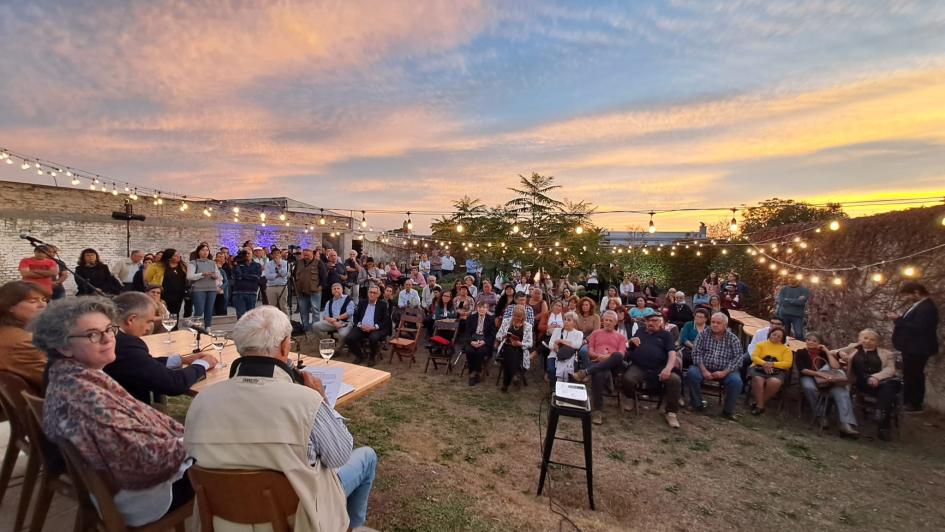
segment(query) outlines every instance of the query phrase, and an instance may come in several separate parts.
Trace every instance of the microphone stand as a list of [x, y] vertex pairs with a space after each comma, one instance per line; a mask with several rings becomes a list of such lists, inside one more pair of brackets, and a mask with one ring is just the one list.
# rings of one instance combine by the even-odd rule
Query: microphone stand
[[35, 249], [41, 246], [44, 246], [42, 253], [51, 259], [57, 262], [57, 266], [65, 269], [65, 271], [73, 275], [76, 280], [77, 284], [82, 283], [92, 289], [95, 294], [104, 297], [111, 297], [100, 289], [91, 284], [88, 280], [79, 275], [62, 260], [58, 257], [58, 253], [54, 255], [50, 253], [48, 248], [49, 244], [43, 243], [39, 241], [29, 240], [30, 245]]

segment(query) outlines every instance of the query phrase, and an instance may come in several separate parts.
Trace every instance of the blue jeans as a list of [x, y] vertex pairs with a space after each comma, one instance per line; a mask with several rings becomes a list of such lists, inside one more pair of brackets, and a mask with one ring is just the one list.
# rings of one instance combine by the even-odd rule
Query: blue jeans
[[191, 291], [191, 298], [194, 306], [193, 315], [198, 317], [202, 317], [206, 328], [210, 329], [212, 322], [214, 304], [217, 294], [215, 291]]
[[586, 370], [590, 367], [589, 349], [587, 344], [584, 344], [578, 351], [578, 360], [577, 369], [582, 369]]
[[300, 314], [300, 319], [304, 330], [307, 331], [311, 330], [312, 324], [319, 321], [320, 317], [319, 309], [321, 308], [321, 292], [306, 295], [298, 294], [298, 310]]
[[834, 401], [838, 412], [838, 418], [840, 422], [855, 426], [858, 425], [853, 409], [849, 388], [848, 386], [833, 386], [827, 389], [822, 390], [818, 389], [814, 378], [806, 375], [800, 376], [800, 382], [803, 393], [816, 417], [823, 417], [825, 413], [822, 408], [817, 409], [819, 395], [823, 393], [829, 393]]
[[248, 311], [254, 308], [256, 301], [256, 293], [234, 292], [232, 296], [234, 305], [236, 309], [237, 319], [239, 318]]
[[346, 464], [337, 470], [337, 474], [347, 497], [347, 510], [350, 522], [349, 527], [353, 529], [363, 526], [366, 520], [369, 495], [376, 475], [377, 455], [371, 447], [360, 447], [353, 450], [349, 459]]
[[784, 328], [788, 335], [798, 339], [803, 340], [805, 335], [805, 321], [803, 317], [787, 316], [782, 315], [781, 318], [784, 325]]
[[[732, 371], [723, 379], [722, 384], [725, 392], [723, 402], [723, 413], [729, 415], [734, 413], [735, 406], [743, 387], [743, 381], [737, 371]], [[701, 387], [705, 379], [700, 369], [697, 365], [691, 365], [687, 373], [687, 380], [689, 388], [690, 403], [694, 409], [698, 410], [702, 408], [702, 394]]]

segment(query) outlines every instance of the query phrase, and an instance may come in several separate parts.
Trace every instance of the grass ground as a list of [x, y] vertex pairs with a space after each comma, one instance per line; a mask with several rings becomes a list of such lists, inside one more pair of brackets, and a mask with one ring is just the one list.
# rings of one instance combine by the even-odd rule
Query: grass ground
[[[841, 440], [833, 433], [820, 434], [796, 417], [796, 404], [789, 402], [780, 416], [771, 410], [761, 418], [743, 414], [736, 423], [711, 415], [681, 414], [682, 429], [672, 431], [653, 407], [636, 415], [620, 412], [612, 398], [605, 407], [605, 425], [594, 427], [594, 472], [596, 512], [588, 509], [583, 471], [553, 467], [546, 491], [580, 530], [770, 530], [803, 529], [941, 530], [945, 519], [945, 452], [940, 444], [945, 431], [945, 418], [931, 414], [905, 418], [898, 440], [887, 444], [867, 437], [858, 441]], [[378, 475], [370, 504], [369, 525], [383, 531], [515, 530], [575, 530], [550, 510], [548, 496], [536, 497], [540, 458], [538, 412], [542, 405], [542, 429], [548, 416], [543, 384], [534, 373], [527, 388], [501, 395], [492, 380], [472, 388], [456, 375], [422, 374], [423, 366], [383, 362], [379, 367], [394, 373], [388, 385], [342, 410], [358, 445], [372, 445], [380, 456]], [[579, 444], [555, 442], [554, 459], [581, 465], [583, 457]], [[580, 438], [579, 422], [563, 418], [558, 433]]]

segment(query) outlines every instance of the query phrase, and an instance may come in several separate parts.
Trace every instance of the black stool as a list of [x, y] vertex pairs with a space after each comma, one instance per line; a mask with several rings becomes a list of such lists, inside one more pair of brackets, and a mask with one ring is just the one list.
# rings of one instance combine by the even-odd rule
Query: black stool
[[[593, 494], [592, 434], [591, 427], [591, 412], [583, 409], [560, 407], [552, 404], [549, 415], [547, 430], [545, 437], [537, 495], [541, 495], [543, 488], [548, 467], [551, 464], [585, 470], [590, 509], [595, 510]], [[582, 444], [584, 451], [585, 467], [557, 462], [550, 460], [554, 440], [563, 440]], [[556, 436], [557, 427], [560, 416], [579, 418], [582, 424], [583, 436], [582, 440], [566, 438], [560, 438]]]

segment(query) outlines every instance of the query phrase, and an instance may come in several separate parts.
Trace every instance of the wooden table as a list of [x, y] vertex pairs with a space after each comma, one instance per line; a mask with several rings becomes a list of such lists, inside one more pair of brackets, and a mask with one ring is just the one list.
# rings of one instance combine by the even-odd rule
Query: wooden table
[[[750, 338], [754, 336], [760, 329], [770, 326], [770, 321], [755, 317], [744, 311], [729, 309], [730, 318], [740, 323], [745, 334]], [[788, 337], [787, 345], [793, 352], [806, 347], [806, 343], [802, 340]]]
[[[352, 386], [355, 390], [337, 399], [338, 407], [363, 396], [373, 389], [387, 382], [391, 377], [391, 373], [371, 368], [338, 361], [328, 363], [319, 357], [311, 357], [303, 355], [302, 360], [306, 366], [321, 366], [340, 367], [344, 369], [343, 382]], [[193, 350], [194, 335], [187, 330], [169, 333], [173, 343], [164, 343], [168, 336], [166, 333], [151, 335], [142, 338], [146, 343], [152, 356], [157, 357], [175, 354], [187, 355]], [[205, 350], [224, 361], [228, 365], [223, 368], [218, 366], [208, 371], [205, 379], [195, 384], [191, 389], [192, 394], [196, 394], [210, 386], [228, 379], [230, 366], [239, 356], [232, 342], [228, 341], [221, 354], [212, 348]], [[201, 346], [204, 347], [209, 344], [210, 338], [201, 337]], [[294, 363], [298, 356], [293, 352], [289, 359]]]

